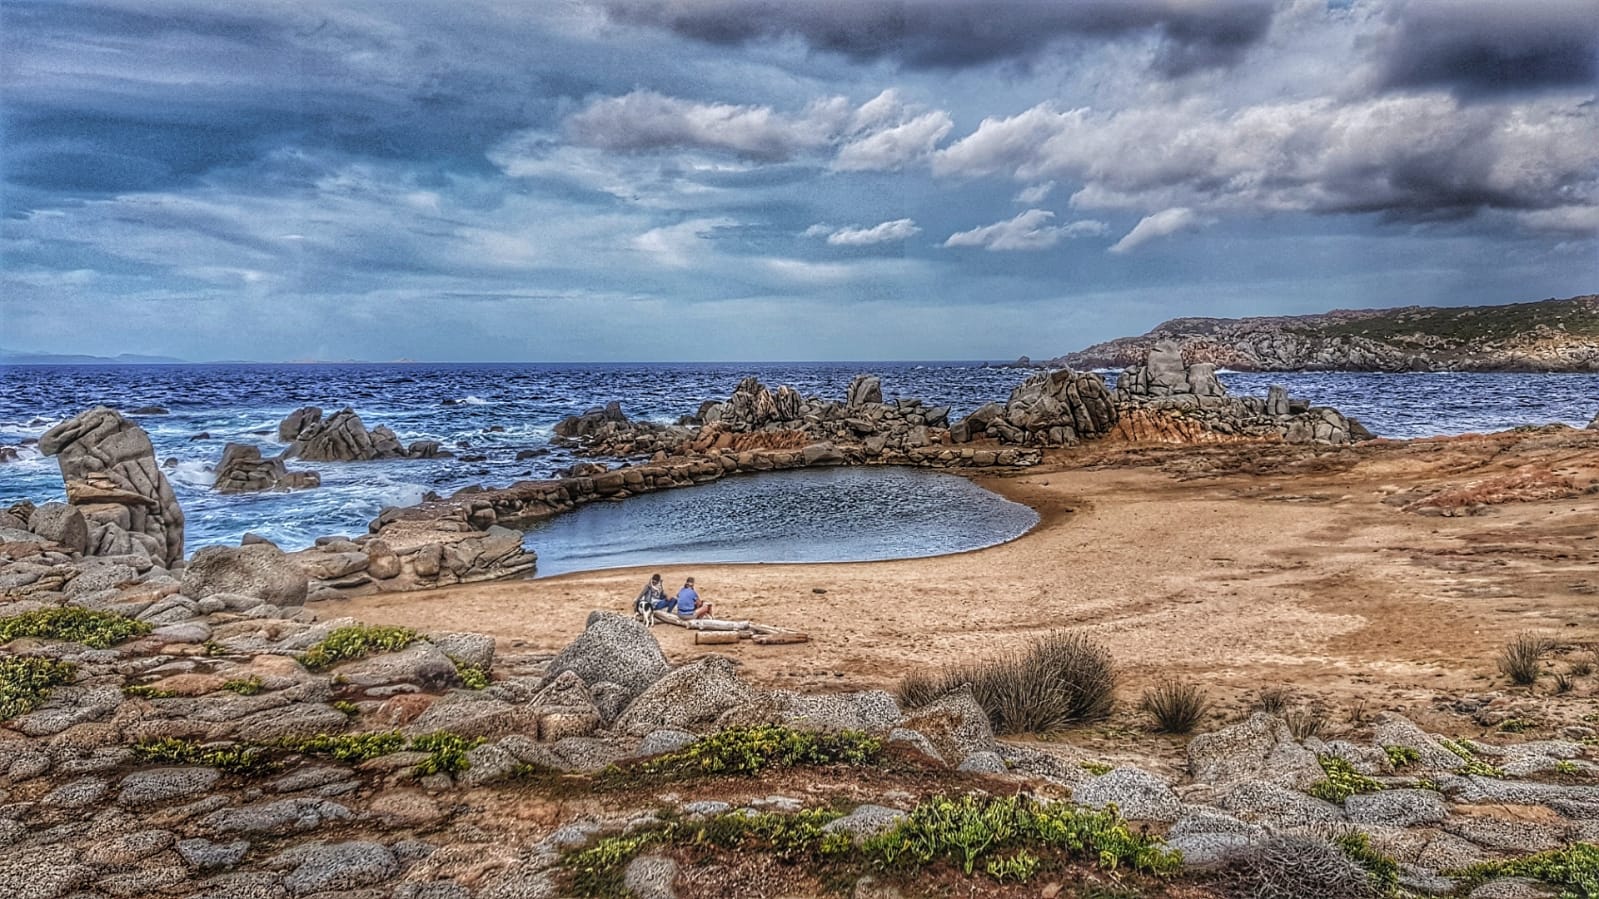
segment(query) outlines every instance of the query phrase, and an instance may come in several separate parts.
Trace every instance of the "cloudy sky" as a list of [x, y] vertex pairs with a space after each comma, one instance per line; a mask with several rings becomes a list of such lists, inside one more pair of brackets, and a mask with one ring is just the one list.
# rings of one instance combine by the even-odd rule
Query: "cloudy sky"
[[6, 0], [0, 7], [3, 216], [0, 233], [0, 346], [34, 351], [168, 354], [193, 359], [645, 360], [988, 359], [1054, 355], [1179, 316], [1299, 313], [1346, 307], [1522, 301], [1599, 291], [1599, 0], [468, 0], [389, 2], [342, 0]]

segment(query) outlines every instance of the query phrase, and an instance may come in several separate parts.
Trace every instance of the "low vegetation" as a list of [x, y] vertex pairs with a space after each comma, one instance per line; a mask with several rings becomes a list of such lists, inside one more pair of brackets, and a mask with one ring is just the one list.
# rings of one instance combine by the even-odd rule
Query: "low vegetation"
[[451, 660], [455, 667], [459, 678], [464, 686], [473, 690], [481, 690], [487, 688], [491, 682], [487, 670], [469, 664], [450, 655]]
[[1465, 880], [1467, 890], [1489, 880], [1510, 877], [1527, 878], [1560, 889], [1560, 899], [1599, 899], [1599, 844], [1580, 842], [1565, 847], [1519, 858], [1483, 862], [1453, 873]]
[[228, 743], [207, 743], [177, 738], [161, 738], [138, 742], [131, 747], [134, 757], [142, 761], [174, 765], [191, 765], [216, 768], [226, 773], [244, 776], [256, 776], [268, 773], [276, 768], [265, 747], [250, 744]]
[[52, 688], [71, 682], [76, 673], [76, 667], [69, 662], [29, 656], [0, 656], [0, 721], [5, 721], [29, 712], [44, 701]]
[[703, 820], [670, 819], [650, 829], [601, 839], [592, 846], [569, 854], [563, 862], [576, 892], [584, 896], [620, 896], [623, 871], [632, 859], [649, 847], [680, 847], [767, 854], [787, 862], [805, 861], [858, 870], [867, 869], [906, 874], [945, 864], [969, 876], [980, 873], [1000, 882], [1026, 882], [1041, 871], [1059, 869], [1065, 861], [1086, 862], [1111, 871], [1131, 871], [1154, 876], [1169, 876], [1179, 869], [1182, 857], [1154, 837], [1133, 831], [1114, 811], [1095, 811], [1060, 803], [1047, 803], [1024, 797], [966, 797], [935, 797], [920, 803], [895, 827], [856, 845], [847, 834], [827, 832], [826, 825], [841, 816], [835, 811], [813, 809], [791, 814], [730, 813]]
[[1383, 784], [1356, 771], [1352, 764], [1346, 760], [1332, 756], [1320, 756], [1318, 760], [1327, 778], [1311, 786], [1307, 792], [1311, 795], [1331, 802], [1340, 803], [1352, 795], [1382, 791]]
[[251, 696], [260, 693], [263, 688], [263, 683], [259, 677], [253, 675], [248, 677], [230, 679], [223, 683], [222, 689], [243, 696]]
[[[668, 779], [707, 775], [751, 775], [771, 767], [872, 764], [881, 757], [882, 745], [878, 739], [857, 731], [846, 731], [834, 734], [812, 732], [772, 725], [729, 728], [701, 738], [683, 749], [651, 759], [633, 769], [636, 773]], [[613, 777], [622, 773], [618, 769], [610, 773]]]
[[1525, 686], [1534, 685], [1542, 672], [1542, 659], [1553, 647], [1552, 642], [1546, 638], [1532, 633], [1522, 633], [1513, 638], [1500, 653], [1498, 660], [1499, 670], [1511, 679], [1514, 684]]
[[271, 743], [225, 742], [211, 743], [179, 738], [166, 738], [143, 741], [132, 746], [135, 758], [150, 762], [204, 766], [243, 776], [255, 776], [271, 772], [279, 767], [279, 757], [287, 753], [327, 757], [348, 764], [355, 764], [394, 753], [408, 751], [429, 754], [412, 771], [417, 777], [440, 773], [454, 774], [471, 767], [465, 753], [484, 742], [481, 738], [470, 738], [443, 731], [408, 738], [397, 731], [347, 734], [318, 734], [287, 738]]
[[1393, 769], [1399, 770], [1416, 763], [1421, 759], [1418, 751], [1412, 747], [1397, 745], [1385, 745], [1383, 749]]
[[361, 658], [371, 654], [400, 651], [419, 639], [418, 633], [408, 628], [391, 626], [353, 625], [332, 630], [323, 640], [306, 649], [301, 658], [302, 663], [311, 671], [321, 671], [342, 662]]
[[1105, 718], [1113, 709], [1116, 684], [1115, 666], [1108, 650], [1083, 635], [1056, 630], [1034, 640], [1026, 649], [985, 661], [957, 665], [927, 673], [914, 673], [906, 677], [899, 689], [901, 701], [910, 708], [925, 705], [968, 683], [977, 701], [987, 713], [994, 731], [1001, 734], [1049, 733], [1078, 722]]
[[1179, 734], [1189, 734], [1203, 718], [1208, 706], [1206, 694], [1194, 684], [1167, 679], [1144, 691], [1140, 701], [1140, 710], [1150, 717], [1156, 730], [1164, 733]]
[[1463, 760], [1464, 764], [1457, 772], [1464, 774], [1496, 778], [1503, 777], [1503, 772], [1498, 768], [1482, 760], [1472, 748], [1468, 741], [1456, 741], [1448, 739], [1439, 739], [1439, 745]]
[[116, 614], [64, 606], [36, 610], [0, 619], [0, 645], [25, 637], [79, 643], [93, 649], [107, 649], [133, 637], [145, 635], [153, 629], [149, 623], [128, 618]]
[[122, 687], [122, 693], [126, 696], [132, 698], [154, 699], [171, 698], [176, 695], [173, 691], [146, 684], [127, 684]]

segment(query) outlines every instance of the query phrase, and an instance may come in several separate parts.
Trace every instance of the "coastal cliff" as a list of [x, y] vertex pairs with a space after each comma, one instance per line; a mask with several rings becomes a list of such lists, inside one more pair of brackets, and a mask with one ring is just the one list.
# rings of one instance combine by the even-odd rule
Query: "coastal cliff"
[[1475, 371], [1580, 372], [1599, 371], [1599, 294], [1562, 299], [1478, 307], [1410, 307], [1376, 310], [1340, 310], [1318, 315], [1230, 319], [1184, 318], [1166, 321], [1142, 336], [1118, 338], [1044, 363], [1047, 367], [1070, 367], [1075, 369], [1122, 368], [1141, 362], [1158, 342], [1177, 341], [1186, 361], [1243, 371]]

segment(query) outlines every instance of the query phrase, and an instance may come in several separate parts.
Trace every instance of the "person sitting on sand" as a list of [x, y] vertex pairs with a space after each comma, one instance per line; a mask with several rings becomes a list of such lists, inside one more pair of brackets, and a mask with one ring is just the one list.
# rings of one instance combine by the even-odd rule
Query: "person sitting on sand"
[[664, 610], [671, 607], [672, 601], [665, 593], [661, 575], [658, 573], [653, 575], [635, 600], [635, 611], [639, 618], [647, 623], [654, 610]]
[[677, 603], [677, 613], [680, 618], [687, 619], [698, 619], [712, 617], [713, 609], [711, 603], [701, 602], [698, 592], [694, 589], [694, 578], [690, 577], [686, 579], [684, 587], [678, 591], [675, 598]]

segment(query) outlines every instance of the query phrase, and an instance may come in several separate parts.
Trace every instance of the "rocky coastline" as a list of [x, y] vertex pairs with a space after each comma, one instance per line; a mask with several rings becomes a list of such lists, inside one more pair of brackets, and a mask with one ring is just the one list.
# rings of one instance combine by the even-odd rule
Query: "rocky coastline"
[[1566, 299], [1483, 307], [1413, 307], [1379, 310], [1344, 310], [1318, 315], [1230, 319], [1186, 318], [1164, 322], [1142, 336], [1117, 338], [1040, 364], [1046, 367], [1121, 368], [1135, 364], [1161, 341], [1175, 341], [1187, 361], [1240, 371], [1467, 372], [1599, 372], [1599, 296], [1587, 295]]
[[[1336, 736], [1317, 732], [1285, 710], [1258, 712], [1187, 740], [1180, 766], [1001, 736], [969, 687], [914, 703], [884, 691], [803, 692], [752, 685], [728, 655], [671, 661], [649, 628], [611, 612], [597, 612], [559, 654], [521, 653], [481, 634], [377, 627], [319, 613], [322, 599], [392, 583], [417, 588], [528, 571], [534, 562], [508, 523], [595, 499], [698, 483], [740, 471], [920, 458], [928, 465], [1021, 466], [1066, 433], [1102, 452], [1131, 417], [1187, 422], [1214, 439], [1288, 449], [1285, 430], [1305, 422], [1307, 445], [1326, 418], [1284, 396], [1229, 399], [1208, 369], [1164, 349], [1103, 397], [1117, 420], [1075, 417], [1089, 380], [1055, 373], [1027, 381], [994, 418], [963, 418], [971, 443], [953, 441], [921, 405], [880, 403], [864, 379], [844, 418], [768, 417], [757, 384], [708, 410], [679, 455], [596, 475], [521, 486], [520, 507], [486, 491], [380, 517], [370, 534], [290, 554], [258, 539], [183, 556], [182, 516], [138, 426], [103, 408], [60, 425], [42, 443], [59, 456], [70, 502], [8, 511], [0, 537], [0, 662], [6, 666], [0, 724], [0, 894], [41, 899], [144, 896], [405, 899], [512, 899], [531, 896], [705, 896], [726, 870], [790, 877], [787, 895], [820, 895], [827, 885], [773, 855], [768, 839], [788, 839], [854, 896], [903, 896], [927, 876], [1001, 896], [1035, 895], [1032, 865], [1049, 860], [1043, 883], [1115, 882], [1152, 896], [1225, 897], [1240, 879], [1295, 876], [1316, 896], [1339, 884], [1441, 895], [1525, 895], [1513, 861], [1599, 838], [1599, 774], [1577, 725], [1544, 741], [1452, 740], [1389, 711]], [[966, 808], [975, 819], [1048, 815], [1082, 829], [1081, 844], [1017, 843], [963, 872], [955, 855], [912, 867], [882, 866], [880, 841]], [[885, 437], [875, 456], [864, 442], [792, 444], [812, 431]], [[735, 836], [724, 844], [698, 844], [681, 823]], [[1261, 422], [1259, 434], [1215, 431], [1229, 420]], [[917, 428], [929, 428], [930, 444], [905, 446]], [[1013, 445], [1008, 427], [1040, 445]]]

